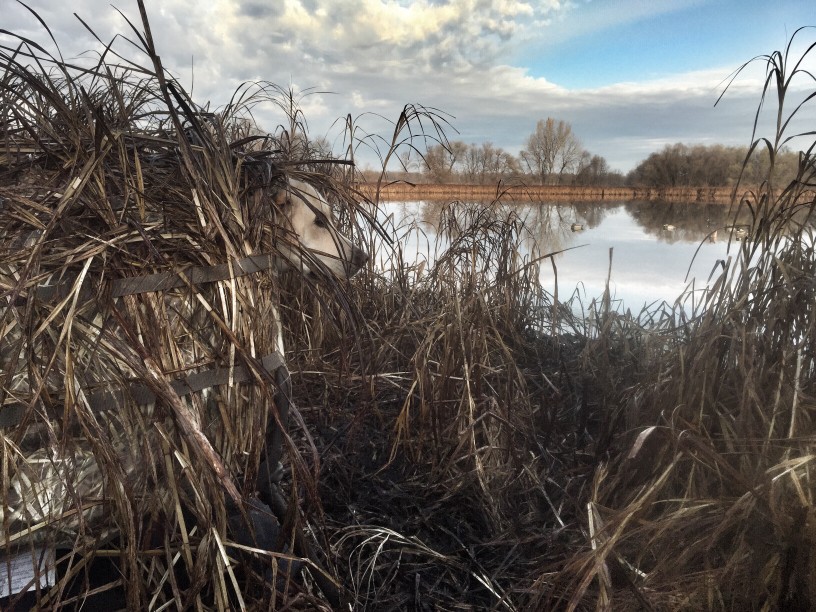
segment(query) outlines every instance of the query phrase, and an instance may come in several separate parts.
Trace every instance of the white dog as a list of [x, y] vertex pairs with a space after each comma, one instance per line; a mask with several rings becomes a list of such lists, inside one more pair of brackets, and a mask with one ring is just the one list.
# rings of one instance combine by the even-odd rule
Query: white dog
[[288, 179], [286, 186], [275, 195], [275, 201], [285, 217], [286, 229], [292, 233], [294, 240], [301, 248], [282, 245], [280, 251], [290, 265], [310, 275], [327, 271], [341, 278], [349, 278], [358, 272], [368, 259], [368, 254], [355, 245], [337, 229], [331, 207], [313, 186], [296, 179]]

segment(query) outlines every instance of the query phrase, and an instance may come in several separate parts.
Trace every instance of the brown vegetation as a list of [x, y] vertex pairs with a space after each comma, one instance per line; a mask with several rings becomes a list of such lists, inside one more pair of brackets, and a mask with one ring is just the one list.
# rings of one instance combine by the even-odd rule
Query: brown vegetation
[[[2, 55], [0, 174], [0, 411], [3, 550], [36, 551], [34, 539], [55, 544], [72, 527], [55, 586], [34, 592], [35, 606], [80, 608], [88, 595], [124, 590], [129, 608], [317, 610], [343, 606], [361, 610], [490, 609], [513, 610], [806, 610], [816, 601], [815, 536], [816, 258], [812, 220], [816, 166], [812, 148], [801, 156], [793, 181], [776, 186], [772, 155], [767, 180], [734, 203], [749, 220], [749, 239], [737, 244], [702, 300], [689, 295], [636, 314], [615, 310], [608, 292], [587, 304], [564, 294], [551, 258], [530, 245], [530, 231], [509, 206], [445, 204], [431, 261], [407, 259], [393, 228], [353, 224], [377, 202], [357, 204], [354, 190], [315, 170], [348, 170], [280, 156], [287, 143], [303, 143], [296, 119], [277, 137], [246, 138], [242, 99], [216, 115], [200, 109], [161, 68], [145, 21], [134, 33], [144, 46], [150, 67], [127, 72], [105, 63], [79, 72], [24, 45], [22, 56]], [[287, 171], [325, 187], [368, 250], [388, 257], [384, 268], [372, 264], [347, 286], [257, 274], [122, 297], [112, 289], [118, 279], [223, 264], [274, 250], [274, 213], [267, 190]], [[270, 347], [271, 305], [282, 306], [294, 424], [286, 439], [285, 505], [278, 548], [270, 552], [237, 544], [227, 526], [228, 505], [254, 501], [266, 423], [276, 415], [275, 387], [256, 358]], [[180, 375], [216, 364], [245, 368], [255, 383], [227, 385], [210, 400], [181, 400], [170, 386]], [[44, 467], [50, 470], [53, 511], [34, 523], [27, 515], [11, 526], [8, 511], [45, 500], [9, 485]], [[156, 413], [147, 416], [130, 400], [103, 415], [87, 401], [99, 386], [127, 389], [133, 382], [145, 384], [156, 398]], [[785, 88], [790, 76], [786, 54], [767, 56], [770, 83]], [[88, 465], [104, 476], [92, 494], [73, 484]], [[120, 458], [121, 444], [129, 445], [143, 472], [127, 471]], [[51, 77], [24, 64], [28, 52], [60, 72]], [[292, 559], [305, 559], [305, 570], [279, 580]], [[99, 579], [99, 559], [111, 557], [116, 571]], [[417, 110], [406, 110], [398, 123], [403, 128]]]
[[409, 183], [400, 181], [384, 184], [377, 194], [377, 184], [363, 183], [356, 187], [367, 197], [374, 198], [378, 195], [383, 200], [440, 200], [487, 201], [499, 198], [510, 201], [529, 202], [592, 201], [629, 201], [633, 200], [675, 202], [688, 202], [728, 204], [732, 201], [733, 189], [705, 187], [700, 188], [688, 187], [594, 187], [565, 185], [483, 184], [461, 184], [455, 183], [441, 184]]
[[[34, 582], [27, 592], [1, 602], [4, 609], [167, 608], [219, 609], [291, 607], [312, 610], [340, 602], [331, 577], [310, 554], [296, 493], [317, 499], [309, 446], [297, 450], [286, 435], [288, 477], [295, 503], [285, 499], [264, 463], [279, 442], [288, 386], [277, 350], [277, 306], [292, 300], [294, 279], [280, 279], [273, 271], [279, 251], [290, 240], [278, 223], [274, 192], [286, 174], [304, 177], [331, 191], [332, 177], [308, 172], [308, 161], [286, 156], [305, 154], [297, 134], [259, 135], [245, 116], [268, 88], [238, 91], [234, 103], [219, 113], [204, 112], [162, 68], [142, 5], [143, 23], [133, 33], [143, 46], [142, 65], [125, 61], [75, 67], [22, 40], [15, 51], [0, 50], [0, 447], [0, 553], [21, 555], [31, 570], [56, 561], [56, 577], [49, 589]], [[310, 593], [294, 575], [302, 558], [321, 594]], [[324, 278], [322, 292], [343, 291]], [[337, 203], [355, 204], [338, 192]], [[300, 421], [296, 406], [289, 415]]]

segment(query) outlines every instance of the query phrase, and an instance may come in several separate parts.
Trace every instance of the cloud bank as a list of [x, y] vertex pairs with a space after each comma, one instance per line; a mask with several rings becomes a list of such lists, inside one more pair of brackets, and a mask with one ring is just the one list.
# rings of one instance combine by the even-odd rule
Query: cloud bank
[[[568, 121], [587, 149], [606, 158], [612, 167], [626, 172], [653, 151], [673, 142], [747, 144], [764, 74], [753, 69], [738, 80], [717, 108], [713, 107], [733, 66], [595, 88], [569, 89], [532, 74], [528, 68], [512, 64], [522, 45], [555, 44], [569, 36], [602, 35], [609, 22], [626, 18], [626, 11], [613, 12], [586, 2], [550, 0], [527, 2], [508, 0], [420, 0], [416, 2], [389, 0], [288, 0], [272, 3], [259, 0], [219, 0], [193, 8], [187, 0], [168, 0], [147, 5], [153, 36], [164, 64], [202, 102], [224, 105], [241, 82], [264, 80], [305, 93], [300, 100], [312, 135], [339, 139], [336, 118], [371, 113], [361, 118], [373, 131], [389, 129], [372, 114], [396, 119], [405, 103], [418, 103], [451, 114], [449, 137], [477, 143], [487, 140], [516, 154], [539, 119], [549, 116]], [[134, 38], [121, 14], [101, 0], [76, 0], [72, 4], [36, 1], [30, 4], [49, 26], [66, 56], [101, 47], [70, 12], [78, 13], [106, 43], [118, 32]], [[31, 14], [15, 2], [5, 12], [5, 28], [40, 42], [48, 41], [47, 33]], [[664, 2], [648, 3], [630, 1], [629, 19], [645, 11], [666, 11], [677, 4]], [[273, 105], [256, 109], [256, 117], [270, 130], [283, 120]], [[131, 22], [141, 27], [135, 1], [118, 5]], [[116, 48], [128, 49], [123, 41]]]

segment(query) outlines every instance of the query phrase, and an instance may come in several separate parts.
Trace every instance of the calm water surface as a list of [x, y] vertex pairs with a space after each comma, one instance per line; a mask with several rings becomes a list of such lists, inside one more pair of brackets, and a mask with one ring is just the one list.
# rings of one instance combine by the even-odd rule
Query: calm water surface
[[[555, 256], [559, 298], [564, 300], [577, 290], [585, 304], [603, 293], [609, 270], [610, 249], [612, 249], [611, 292], [618, 305], [636, 312], [646, 305], [661, 301], [674, 302], [693, 281], [695, 289], [703, 289], [718, 261], [728, 258], [731, 237], [730, 253], [734, 254], [738, 247], [728, 216], [728, 207], [720, 205], [676, 204], [633, 202], [619, 203], [599, 202], [574, 204], [506, 204], [523, 217], [544, 253], [570, 249]], [[381, 218], [391, 217], [407, 258], [433, 259], [440, 203], [416, 201], [381, 203]], [[552, 266], [545, 262], [541, 267], [541, 282], [553, 294], [556, 284]], [[422, 232], [406, 232], [406, 226], [415, 221]]]

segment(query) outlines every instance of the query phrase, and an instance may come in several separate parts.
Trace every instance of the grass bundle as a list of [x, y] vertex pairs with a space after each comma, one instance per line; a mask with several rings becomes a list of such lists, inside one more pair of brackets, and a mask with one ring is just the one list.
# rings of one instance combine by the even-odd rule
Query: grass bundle
[[[489, 206], [454, 203], [442, 207], [438, 222], [439, 232], [429, 261], [414, 261], [409, 244], [426, 239], [418, 226], [392, 229], [400, 237], [383, 268], [350, 287], [371, 338], [359, 334], [357, 358], [340, 331], [326, 335], [299, 356], [301, 367], [294, 369], [294, 389], [321, 455], [320, 489], [338, 563], [359, 609], [396, 610], [411, 606], [454, 609], [465, 602], [478, 608], [521, 609], [539, 569], [565, 556], [575, 545], [576, 482], [590, 477], [594, 457], [583, 448], [598, 426], [592, 393], [579, 371], [587, 341], [571, 304], [558, 302], [540, 284], [541, 265], [550, 268], [549, 254], [540, 252], [527, 222], [518, 216], [515, 206], [497, 202]], [[312, 305], [300, 303], [297, 312], [315, 316]], [[307, 346], [306, 337], [292, 337], [292, 346]], [[580, 393], [588, 392], [582, 407]]]
[[[298, 247], [277, 221], [273, 195], [287, 175], [308, 177], [331, 191], [333, 180], [294, 156], [300, 134], [258, 135], [249, 112], [266, 91], [243, 92], [219, 113], [200, 109], [160, 65], [143, 5], [141, 29], [131, 24], [144, 65], [121, 58], [109, 44], [94, 65], [72, 65], [30, 40], [0, 49], [0, 397], [3, 449], [0, 470], [0, 546], [9, 554], [56, 547], [60, 572], [55, 586], [36, 592], [37, 607], [80, 606], [86, 596], [123, 586], [128, 609], [166, 608], [227, 609], [284, 604], [307, 609], [325, 607], [327, 601], [284, 575], [303, 524], [295, 503], [290, 506], [275, 553], [236, 545], [227, 527], [229, 514], [248, 519], [246, 501], [253, 498], [268, 433], [279, 419], [275, 397], [281, 386], [264, 359], [276, 353], [279, 328], [278, 303], [286, 300], [287, 283], [280, 283], [275, 265], [281, 246]], [[294, 491], [315, 492], [311, 470], [287, 436]], [[97, 585], [92, 567], [99, 555], [117, 558], [119, 575]], [[339, 205], [354, 206], [347, 191], [333, 196]], [[335, 282], [327, 291], [342, 292]]]

